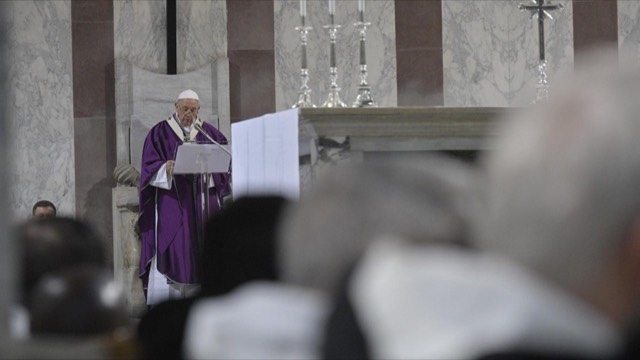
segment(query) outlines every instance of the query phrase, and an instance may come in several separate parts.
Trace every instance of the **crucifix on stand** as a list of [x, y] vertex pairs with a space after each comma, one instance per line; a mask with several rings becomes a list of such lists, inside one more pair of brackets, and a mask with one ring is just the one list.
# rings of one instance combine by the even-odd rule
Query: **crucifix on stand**
[[542, 102], [547, 100], [548, 96], [548, 85], [546, 69], [545, 47], [544, 26], [544, 19], [553, 19], [549, 11], [563, 9], [563, 4], [555, 4], [545, 3], [545, 0], [532, 0], [533, 4], [531, 5], [519, 4], [519, 9], [523, 11], [531, 11], [531, 18], [537, 18], [538, 24], [539, 48], [538, 79], [535, 102]]

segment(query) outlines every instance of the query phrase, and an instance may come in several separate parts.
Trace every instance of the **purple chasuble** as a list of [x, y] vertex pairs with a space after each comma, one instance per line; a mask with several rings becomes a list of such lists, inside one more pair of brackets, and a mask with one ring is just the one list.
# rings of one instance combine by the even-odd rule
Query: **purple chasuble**
[[[140, 201], [139, 225], [142, 241], [140, 263], [140, 275], [146, 293], [152, 259], [156, 254], [158, 271], [174, 282], [184, 284], [199, 284], [197, 252], [197, 239], [198, 225], [202, 221], [200, 212], [201, 206], [200, 198], [194, 199], [194, 181], [196, 194], [199, 194], [200, 185], [199, 176], [173, 174], [173, 185], [170, 190], [155, 187], [149, 184], [161, 166], [169, 160], [175, 160], [177, 148], [183, 142], [166, 121], [161, 121], [150, 130], [144, 143], [141, 166]], [[210, 206], [209, 215], [213, 215], [218, 211], [222, 198], [230, 193], [230, 174], [226, 173], [213, 174], [215, 188], [208, 189]], [[224, 135], [210, 124], [205, 123], [201, 125], [212, 138], [222, 144], [228, 144]], [[210, 143], [203, 134], [197, 133], [196, 141], [202, 143]], [[156, 230], [156, 203], [158, 217]], [[157, 234], [157, 255], [155, 240]]]

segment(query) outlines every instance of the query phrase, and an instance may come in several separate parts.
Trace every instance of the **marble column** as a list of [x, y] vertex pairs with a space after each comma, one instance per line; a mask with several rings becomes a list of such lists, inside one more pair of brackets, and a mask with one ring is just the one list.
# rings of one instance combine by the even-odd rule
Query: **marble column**
[[[394, 0], [366, 1], [365, 21], [373, 23], [367, 31], [366, 49], [367, 53], [368, 79], [374, 100], [382, 107], [397, 107], [395, 28]], [[301, 57], [299, 35], [294, 28], [300, 24], [299, 0], [275, 0], [274, 7], [275, 65], [276, 71], [276, 110], [280, 111], [289, 108], [297, 99], [297, 92], [300, 86], [300, 61]], [[336, 1], [335, 22], [343, 27], [337, 33], [336, 51], [338, 74], [338, 83], [341, 88], [340, 97], [350, 107], [356, 97], [359, 80], [359, 34], [353, 24], [358, 21], [358, 1]], [[327, 30], [322, 27], [329, 23], [328, 1], [307, 1], [307, 25], [314, 28], [309, 34], [307, 50], [308, 56], [309, 80], [313, 101], [317, 106], [326, 100], [329, 84], [329, 44]]]
[[[4, 236], [0, 236], [0, 286], [4, 291], [0, 292], [0, 333], [9, 334], [9, 314], [7, 310], [15, 300], [17, 291], [16, 280], [17, 266], [14, 255], [15, 249], [6, 232]], [[10, 94], [7, 84], [9, 66], [7, 60], [8, 49], [6, 47], [8, 35], [7, 31], [9, 22], [6, 3], [0, 2], [0, 92], [4, 94]], [[0, 163], [8, 164], [11, 168], [11, 138], [8, 133], [8, 127], [6, 122], [0, 122]], [[0, 203], [7, 204], [9, 191], [8, 184], [8, 172], [0, 172]], [[6, 229], [9, 224], [9, 207], [3, 205], [0, 209], [0, 228]], [[7, 96], [2, 96], [0, 100], [0, 118], [8, 118], [8, 110], [9, 102]], [[1, 336], [0, 341], [0, 348], [5, 349], [9, 347], [10, 340], [8, 336]], [[1, 356], [6, 356], [4, 350]]]
[[[149, 0], [118, 0], [113, 2], [114, 24], [114, 58], [117, 64], [120, 60], [125, 60], [142, 69], [155, 73], [166, 74], [167, 70], [166, 11], [166, 2]], [[129, 148], [125, 145], [129, 140], [126, 135], [118, 132], [116, 136], [117, 150], [117, 164], [123, 164], [129, 161]], [[128, 99], [122, 98], [116, 92], [116, 114], [119, 106], [124, 106], [128, 104]], [[116, 76], [116, 88], [118, 88], [120, 79]]]
[[114, 59], [125, 59], [137, 66], [148, 71], [165, 74], [167, 70], [166, 11], [166, 2], [153, 0], [117, 0], [113, 2], [114, 20]]
[[640, 62], [640, 2], [623, 0], [618, 0], [617, 6], [618, 14], [618, 43], [620, 58], [623, 61]]
[[219, 58], [227, 58], [227, 9], [225, 1], [206, 0], [208, 1], [187, 1], [177, 2], [177, 73], [183, 73], [198, 70]]
[[71, 1], [48, 1], [28, 0], [4, 2], [4, 11], [9, 23], [8, 41], [4, 48], [10, 68], [8, 83], [10, 92], [7, 98], [9, 110], [8, 118], [10, 134], [13, 140], [13, 167], [8, 179], [12, 186], [6, 207], [12, 211], [11, 217], [16, 221], [30, 217], [31, 207], [37, 200], [48, 199], [57, 205], [60, 214], [75, 216], [75, 188], [74, 147], [71, 34]]
[[[534, 96], [537, 79], [538, 47], [537, 21], [531, 20], [528, 12], [520, 12], [517, 4], [529, 2], [525, 0], [498, 0], [474, 1], [442, 0], [443, 42], [443, 72], [444, 106], [520, 106], [530, 103]], [[545, 21], [546, 53], [550, 86], [553, 86], [554, 74], [571, 69], [573, 65], [573, 34], [572, 1], [552, 1], [564, 5], [564, 11], [553, 11], [554, 19]]]
[[[117, 0], [113, 2], [114, 22], [114, 58], [116, 62], [116, 90], [124, 79], [118, 77], [118, 64], [123, 60], [152, 73], [167, 74], [167, 43], [166, 36], [167, 16], [166, 1], [142, 0]], [[123, 221], [123, 219], [135, 219], [137, 210], [136, 188], [129, 184], [113, 187], [111, 204], [113, 227], [113, 250], [114, 277], [124, 289], [127, 306], [130, 316], [138, 316], [145, 305], [145, 300], [140, 298], [142, 284], [137, 275], [135, 260], [131, 261], [130, 257], [140, 254], [134, 250], [139, 248], [139, 240], [134, 236], [126, 236], [133, 234], [134, 221]], [[128, 138], [122, 134], [120, 127], [124, 124], [116, 124], [117, 165], [127, 164], [129, 160]], [[116, 120], [120, 121], [118, 114], [129, 111], [121, 109], [130, 106], [131, 94], [116, 94]], [[132, 197], [130, 206], [124, 206], [119, 199], [126, 199]], [[125, 254], [123, 249], [132, 250]], [[126, 128], [131, 125], [127, 121]]]
[[216, 126], [226, 137], [230, 139], [230, 99], [229, 76], [229, 64], [227, 52], [228, 43], [227, 34], [227, 9], [225, 1], [209, 0], [205, 1], [187, 1], [177, 2], [177, 35], [177, 73], [181, 74], [200, 70], [212, 63], [216, 64], [215, 72], [217, 89], [215, 98], [209, 100], [215, 104], [218, 120], [209, 118], [207, 114], [201, 114], [204, 120]]

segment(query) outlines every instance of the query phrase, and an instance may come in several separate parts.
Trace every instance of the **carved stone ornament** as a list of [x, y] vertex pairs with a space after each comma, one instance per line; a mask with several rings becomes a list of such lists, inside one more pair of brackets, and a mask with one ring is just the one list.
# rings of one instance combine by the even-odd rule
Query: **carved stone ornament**
[[120, 164], [115, 167], [113, 174], [115, 180], [119, 186], [133, 186], [137, 187], [140, 182], [140, 172], [134, 168], [131, 164]]

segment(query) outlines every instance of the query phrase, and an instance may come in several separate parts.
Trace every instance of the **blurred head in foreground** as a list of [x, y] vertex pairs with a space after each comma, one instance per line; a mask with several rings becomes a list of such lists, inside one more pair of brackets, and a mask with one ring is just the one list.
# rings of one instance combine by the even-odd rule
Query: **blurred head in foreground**
[[104, 334], [115, 330], [128, 324], [128, 319], [122, 289], [113, 279], [110, 271], [96, 266], [77, 266], [44, 276], [35, 288], [31, 303], [29, 308], [31, 316], [31, 332], [35, 335], [65, 335], [82, 336]]
[[[575, 77], [555, 80], [548, 103], [514, 110], [505, 120], [482, 160], [484, 175], [482, 207], [469, 240], [475, 250], [430, 246], [408, 246], [395, 241], [379, 242], [369, 249], [356, 269], [345, 297], [353, 307], [343, 306], [343, 318], [351, 318], [352, 340], [345, 345], [365, 344], [347, 351], [327, 341], [327, 358], [363, 358], [370, 353], [372, 358], [484, 359], [550, 359], [611, 358], [621, 350], [622, 332], [633, 316], [640, 292], [640, 73], [620, 69], [616, 60], [608, 59], [604, 51], [584, 68], [577, 67]], [[337, 325], [328, 334], [338, 334]]]
[[275, 259], [276, 247], [275, 237], [281, 214], [289, 201], [281, 196], [247, 196], [237, 199], [221, 212], [212, 218], [207, 225], [207, 232], [211, 237], [203, 246], [204, 257], [203, 262], [202, 294], [208, 296], [214, 296], [226, 294], [241, 285], [250, 281], [261, 280], [270, 280], [274, 281], [279, 278]]
[[640, 293], [640, 152], [640, 75], [637, 70], [624, 68], [605, 50], [600, 50], [576, 69], [572, 78], [556, 81], [548, 102], [520, 112], [505, 122], [493, 147], [495, 151], [488, 152], [485, 161], [487, 176], [487, 209], [478, 241], [479, 247], [498, 253], [525, 265], [548, 280], [585, 300], [614, 322], [620, 325], [629, 319]]
[[90, 264], [98, 266], [106, 266], [105, 253], [102, 241], [94, 230], [84, 222], [69, 218], [59, 217], [29, 221], [18, 228], [16, 235], [17, 247], [21, 255], [21, 270], [22, 302], [27, 303], [34, 287], [44, 275], [73, 266], [85, 264]]
[[297, 205], [291, 208], [283, 223], [279, 261], [284, 281], [329, 293], [335, 293], [340, 279], [363, 252], [378, 236], [392, 235], [411, 242], [440, 242], [452, 244], [464, 244], [467, 238], [466, 213], [473, 208], [470, 192], [472, 181], [471, 171], [467, 165], [452, 159], [438, 156], [404, 156], [332, 169], [330, 174], [319, 180]]

